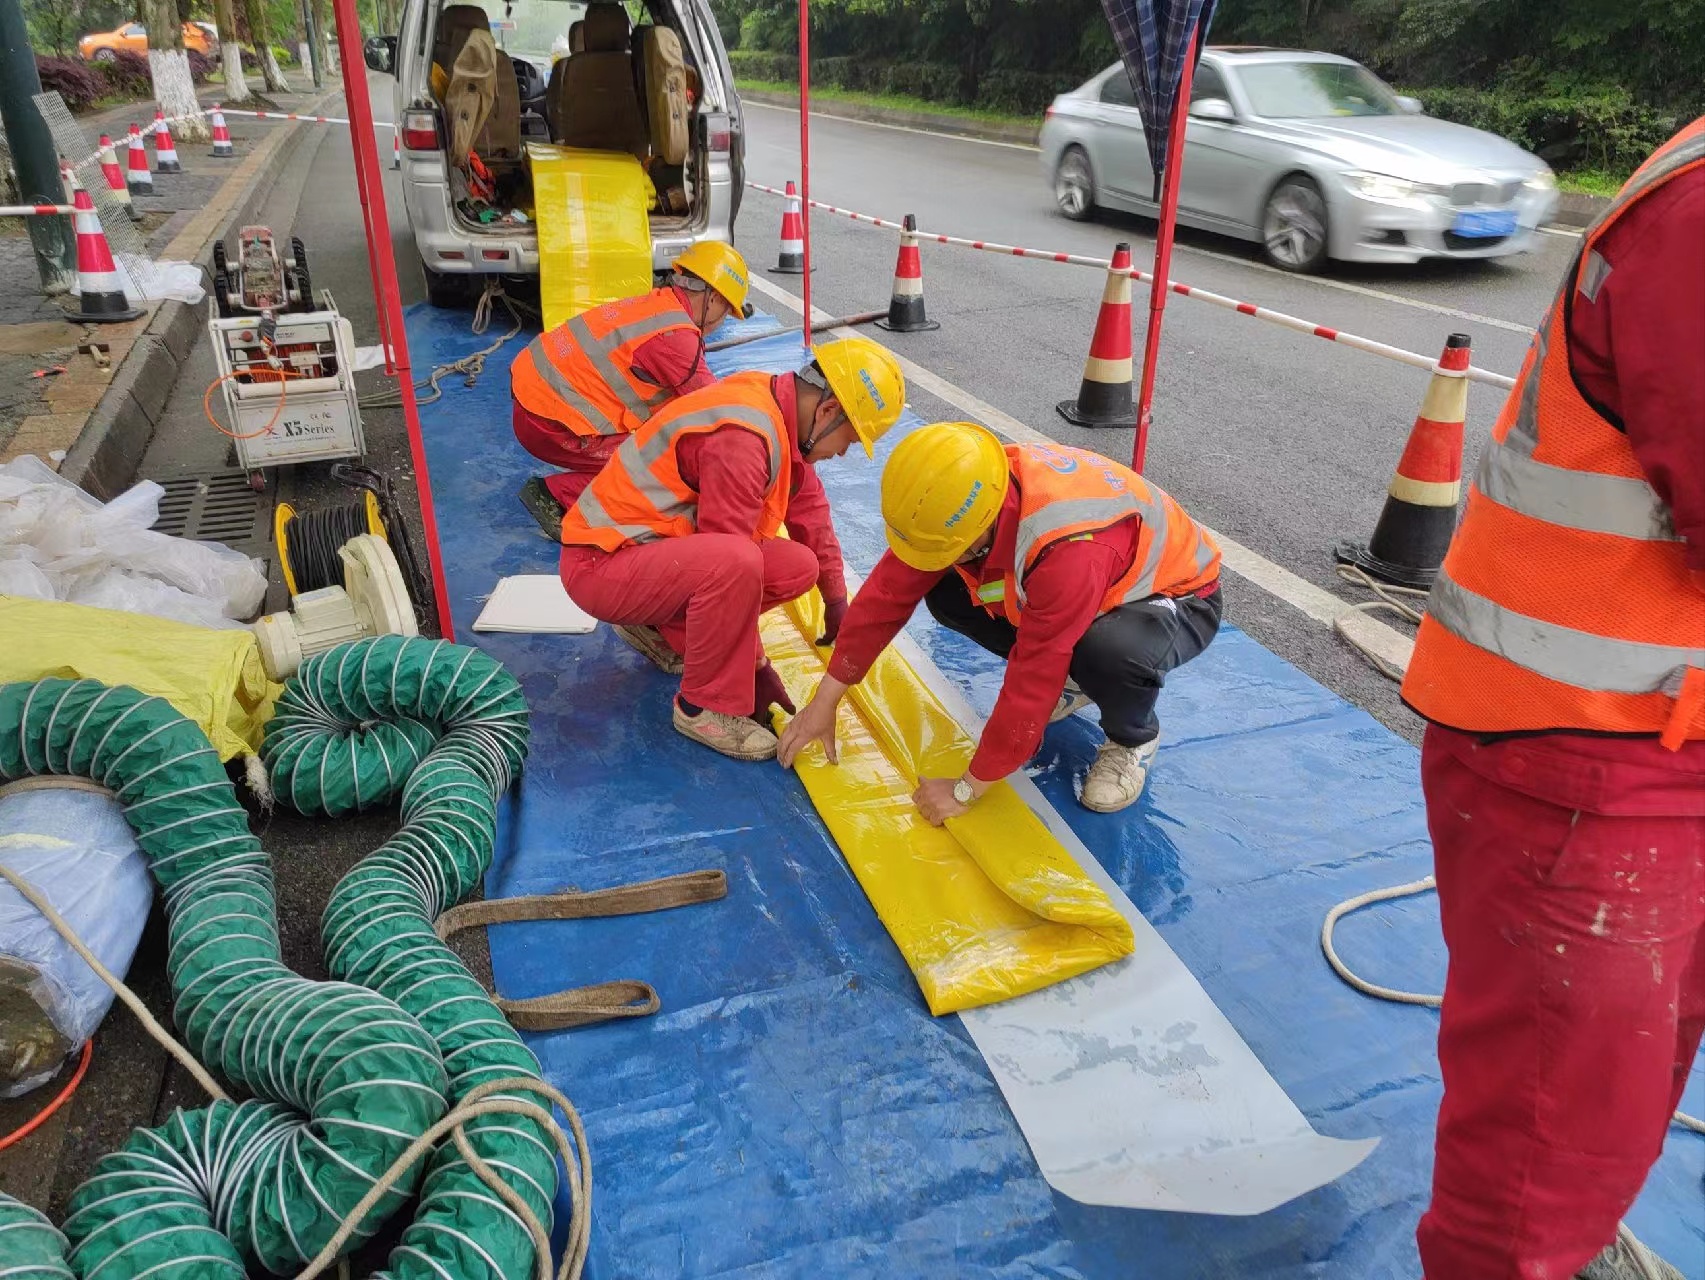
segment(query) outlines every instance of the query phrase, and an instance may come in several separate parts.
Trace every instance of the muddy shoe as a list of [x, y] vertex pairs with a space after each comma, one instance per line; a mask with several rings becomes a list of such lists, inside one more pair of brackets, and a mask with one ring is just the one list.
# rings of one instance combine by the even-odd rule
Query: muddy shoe
[[689, 714], [677, 699], [672, 702], [673, 726], [682, 734], [730, 758], [745, 761], [760, 761], [773, 759], [777, 749], [777, 738], [771, 731], [757, 724], [750, 718], [702, 709], [695, 714]]
[[1136, 747], [1127, 747], [1111, 742], [1102, 745], [1085, 781], [1080, 802], [1090, 810], [1103, 813], [1117, 812], [1133, 804], [1140, 796], [1144, 788], [1148, 771], [1158, 749], [1158, 738]]
[[[1684, 1280], [1682, 1272], [1623, 1235], [1577, 1275], [1576, 1280], [1649, 1280]], [[1649, 1265], [1643, 1267], [1636, 1257], [1636, 1250], [1642, 1251]]]
[[1068, 680], [1049, 719], [1050, 724], [1059, 723], [1084, 708], [1092, 704], [1092, 699], [1087, 695], [1073, 682]]
[[543, 477], [532, 477], [526, 481], [517, 494], [521, 503], [535, 520], [547, 538], [554, 542], [561, 542], [561, 526], [566, 510], [549, 491]]
[[684, 672], [684, 659], [672, 649], [655, 627], [644, 625], [614, 625], [612, 629], [618, 637], [649, 660], [666, 674], [678, 676]]

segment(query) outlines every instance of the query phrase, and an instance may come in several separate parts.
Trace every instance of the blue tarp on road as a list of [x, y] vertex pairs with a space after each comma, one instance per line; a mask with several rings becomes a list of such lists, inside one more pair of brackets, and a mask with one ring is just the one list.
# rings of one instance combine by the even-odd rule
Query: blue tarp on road
[[[1098, 817], [1077, 806], [1073, 791], [1100, 737], [1083, 716], [1051, 729], [1033, 770], [1043, 792], [1194, 973], [1278, 1081], [1323, 1134], [1385, 1139], [1371, 1157], [1342, 1180], [1261, 1217], [1232, 1219], [1089, 1208], [1051, 1192], [960, 1020], [930, 1018], [904, 965], [794, 777], [775, 766], [730, 763], [672, 732], [668, 708], [675, 685], [602, 628], [589, 637], [474, 636], [467, 628], [501, 575], [554, 571], [556, 555], [513, 496], [535, 464], [513, 443], [502, 360], [470, 390], [454, 385], [422, 414], [458, 636], [501, 658], [521, 679], [533, 710], [533, 754], [503, 816], [490, 896], [594, 888], [711, 866], [728, 873], [727, 900], [639, 918], [500, 926], [490, 930], [493, 968], [503, 995], [523, 998], [613, 977], [641, 978], [657, 986], [664, 1011], [653, 1018], [528, 1037], [552, 1082], [576, 1101], [588, 1124], [596, 1180], [590, 1275], [596, 1280], [696, 1277], [1086, 1277], [1095, 1280], [1255, 1277], [1408, 1280], [1419, 1272], [1412, 1234], [1427, 1194], [1438, 1086], [1433, 1012], [1370, 1001], [1336, 980], [1317, 950], [1322, 915], [1344, 897], [1426, 874], [1429, 859], [1414, 748], [1233, 628], [1170, 680], [1161, 707], [1166, 739], [1146, 797], [1128, 814]], [[1629, 1223], [1694, 1280], [1705, 1280], [1705, 1138], [1676, 1131]], [[1426, 898], [1350, 918], [1340, 930], [1340, 952], [1361, 973], [1391, 985], [1437, 990], [1445, 967], [1435, 904]], [[822, 468], [852, 568], [866, 573], [881, 550], [876, 465], [850, 456]], [[999, 687], [1000, 663], [919, 613], [911, 632], [984, 714]], [[465, 315], [419, 307], [408, 321], [417, 368], [477, 349]], [[719, 369], [792, 366], [798, 338], [777, 338], [730, 351]], [[1696, 1068], [1689, 1101], [1700, 1112], [1705, 1072]]]

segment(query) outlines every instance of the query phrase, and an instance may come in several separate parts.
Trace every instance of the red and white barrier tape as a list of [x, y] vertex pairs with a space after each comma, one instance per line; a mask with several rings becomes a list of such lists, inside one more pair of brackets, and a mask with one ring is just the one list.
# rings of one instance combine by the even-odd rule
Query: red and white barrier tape
[[[348, 125], [350, 121], [344, 118], [289, 113], [241, 110], [217, 104], [192, 112], [152, 122], [138, 130], [140, 136], [147, 137], [157, 132], [161, 125], [169, 128], [185, 121], [207, 117], [216, 109], [226, 116], [233, 116], [301, 122]], [[80, 169], [100, 161], [100, 150], [98, 149], [85, 159], [77, 162], [75, 167]], [[121, 153], [128, 144], [128, 133], [113, 140], [114, 153]], [[395, 130], [397, 126], [389, 122], [375, 121], [375, 128]]]
[[12, 217], [70, 215], [76, 211], [73, 205], [44, 204], [35, 205], [0, 206], [0, 217]]
[[[1284, 313], [1174, 281], [1167, 282], [1170, 292], [1385, 358], [1431, 372], [1437, 367], [1437, 358], [1348, 333]], [[1036, 259], [1109, 270], [1111, 260], [1076, 254], [1038, 250], [918, 230], [915, 234], [919, 240], [980, 250], [1008, 256]], [[814, 200], [810, 202], [813, 208], [876, 227], [898, 231], [905, 230], [900, 223], [841, 208]], [[1468, 379], [1504, 389], [1514, 388], [1515, 379], [1471, 364], [1466, 373]], [[785, 191], [748, 180], [747, 187], [769, 194], [785, 197]], [[1152, 283], [1152, 273], [1133, 268], [1129, 275], [1142, 283]]]
[[[349, 119], [315, 115], [303, 115], [292, 113], [257, 111], [250, 111], [221, 106], [217, 108], [225, 116], [238, 116], [250, 118], [346, 125], [351, 123]], [[375, 129], [396, 129], [395, 124], [388, 122], [374, 121]], [[216, 108], [207, 108], [209, 112]]]

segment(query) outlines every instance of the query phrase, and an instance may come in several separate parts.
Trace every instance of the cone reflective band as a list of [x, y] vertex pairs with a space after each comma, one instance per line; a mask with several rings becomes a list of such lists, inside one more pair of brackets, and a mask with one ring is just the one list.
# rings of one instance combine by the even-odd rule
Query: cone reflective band
[[780, 274], [803, 274], [805, 269], [804, 250], [804, 230], [800, 201], [795, 184], [792, 180], [786, 182], [785, 202], [782, 221], [778, 261], [772, 272]]
[[939, 329], [941, 325], [926, 318], [920, 256], [914, 215], [908, 214], [904, 217], [888, 315], [877, 321], [878, 326], [893, 332], [904, 333]]
[[234, 158], [234, 148], [224, 116], [218, 107], [214, 107], [211, 112], [212, 154], [215, 158]]
[[1078, 396], [1058, 404], [1057, 412], [1073, 425], [1133, 427], [1135, 422], [1135, 406], [1132, 393], [1132, 321], [1130, 245], [1119, 243], [1112, 258]]
[[183, 172], [179, 161], [176, 150], [163, 114], [157, 110], [154, 127], [155, 165], [158, 172], [171, 174]]
[[124, 291], [122, 279], [116, 267], [89, 193], [79, 186], [73, 196], [80, 309], [71, 319], [86, 322], [114, 322], [135, 319], [144, 313], [130, 306]]
[[102, 175], [112, 196], [126, 211], [133, 218], [137, 217], [123, 171], [117, 160], [114, 146], [109, 135], [101, 134], [98, 154]]
[[1392, 479], [1382, 513], [1369, 543], [1345, 541], [1334, 550], [1337, 561], [1358, 566], [1375, 578], [1398, 585], [1423, 588], [1432, 586], [1455, 529], [1460, 490], [1470, 348], [1470, 335], [1452, 334], [1428, 383], [1421, 407]]
[[131, 195], [151, 195], [153, 191], [153, 181], [142, 137], [137, 126], [133, 123], [129, 129], [126, 179]]

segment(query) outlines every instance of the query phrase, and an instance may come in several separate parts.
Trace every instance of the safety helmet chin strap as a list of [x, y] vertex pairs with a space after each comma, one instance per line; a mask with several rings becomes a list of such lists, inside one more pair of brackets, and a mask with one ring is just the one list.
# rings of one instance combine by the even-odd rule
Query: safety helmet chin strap
[[[817, 364], [813, 362], [797, 371], [796, 379], [820, 391], [824, 399], [833, 397], [826, 378]], [[816, 444], [839, 429], [848, 419], [844, 411], [839, 413], [829, 427], [814, 434], [800, 444], [800, 451], [802, 456], [809, 454]]]

